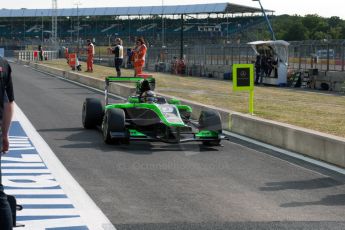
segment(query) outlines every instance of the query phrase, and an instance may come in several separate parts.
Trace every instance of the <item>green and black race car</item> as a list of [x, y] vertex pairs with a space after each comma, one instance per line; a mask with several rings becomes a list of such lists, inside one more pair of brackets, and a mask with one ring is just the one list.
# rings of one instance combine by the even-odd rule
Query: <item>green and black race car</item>
[[[103, 106], [101, 100], [93, 98], [86, 98], [84, 103], [82, 113], [82, 121], [84, 128], [88, 129], [100, 127], [102, 131], [104, 140], [106, 144], [119, 143], [128, 143], [133, 140], [160, 141], [170, 143], [179, 143], [193, 141], [199, 141], [208, 146], [218, 146], [224, 137], [222, 134], [222, 127], [220, 115], [217, 111], [210, 110], [202, 111], [198, 121], [191, 119], [192, 108], [187, 105], [182, 105], [179, 100], [175, 99], [166, 100], [166, 98], [155, 95], [153, 91], [155, 84], [155, 79], [151, 78], [143, 79], [144, 78], [107, 77], [105, 81], [105, 106]], [[110, 104], [108, 100], [108, 88], [111, 82], [132, 81], [137, 82], [137, 86], [136, 95], [129, 97], [127, 103], [120, 103]]]

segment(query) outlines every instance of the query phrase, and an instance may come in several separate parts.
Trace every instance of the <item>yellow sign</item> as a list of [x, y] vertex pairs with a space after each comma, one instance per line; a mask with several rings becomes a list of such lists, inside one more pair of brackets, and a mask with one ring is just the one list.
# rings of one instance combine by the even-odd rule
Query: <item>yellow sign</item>
[[233, 89], [234, 91], [243, 90], [253, 90], [254, 88], [254, 65], [252, 64], [234, 64], [232, 69], [233, 83]]
[[249, 90], [249, 113], [253, 115], [254, 111], [254, 65], [252, 64], [233, 64], [232, 72], [233, 80], [233, 91]]

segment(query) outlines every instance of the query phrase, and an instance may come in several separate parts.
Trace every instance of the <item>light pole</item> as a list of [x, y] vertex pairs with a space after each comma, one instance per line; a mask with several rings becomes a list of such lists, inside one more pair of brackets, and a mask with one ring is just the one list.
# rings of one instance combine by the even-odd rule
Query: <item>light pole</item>
[[79, 55], [79, 28], [80, 24], [79, 19], [79, 4], [77, 4], [77, 52]]
[[165, 33], [164, 29], [165, 25], [164, 24], [164, 0], [162, 0], [162, 48], [165, 48], [165, 36], [164, 31]]
[[70, 40], [72, 46], [73, 43], [73, 23], [72, 16], [68, 16], [66, 17], [70, 22]]
[[41, 44], [43, 47], [43, 40], [44, 42], [43, 33], [44, 35], [43, 31], [44, 27], [43, 20], [43, 11], [41, 11], [41, 21], [42, 19], [41, 24], [41, 31], [42, 29], [41, 34]]
[[81, 5], [81, 3], [82, 2], [78, 1], [74, 4], [77, 6], [77, 54], [79, 54], [79, 44], [80, 46], [79, 42], [80, 44], [79, 39], [79, 32], [80, 28], [79, 13], [79, 5]]
[[23, 29], [24, 27], [23, 34], [24, 47], [24, 51], [26, 47], [25, 42], [25, 37], [26, 29], [25, 20], [25, 16], [24, 18], [24, 22], [23, 27], [24, 25]]
[[276, 40], [276, 38], [273, 30], [269, 20], [262, 5], [260, 0], [251, 0], [254, 1], [258, 1], [261, 8], [263, 14], [265, 18], [268, 25], [270, 31], [272, 35], [273, 40]]
[[111, 42], [110, 42], [112, 35], [112, 34], [108, 35], [107, 34], [108, 40], [108, 46], [111, 47]]

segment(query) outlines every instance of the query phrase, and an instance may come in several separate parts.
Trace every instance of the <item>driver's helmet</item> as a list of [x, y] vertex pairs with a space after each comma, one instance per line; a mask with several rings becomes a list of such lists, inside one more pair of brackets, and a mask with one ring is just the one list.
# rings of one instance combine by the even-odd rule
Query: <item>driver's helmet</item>
[[151, 90], [147, 90], [149, 91], [144, 92], [143, 97], [144, 101], [147, 103], [152, 103], [156, 101], [156, 94]]
[[147, 79], [143, 79], [137, 82], [137, 86], [136, 88], [137, 94], [142, 94], [147, 91], [151, 90], [151, 88], [148, 80]]

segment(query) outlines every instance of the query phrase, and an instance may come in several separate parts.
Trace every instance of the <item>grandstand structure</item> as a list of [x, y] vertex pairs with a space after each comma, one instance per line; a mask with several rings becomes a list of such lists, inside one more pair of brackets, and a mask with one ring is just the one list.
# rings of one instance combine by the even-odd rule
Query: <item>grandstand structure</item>
[[[46, 44], [52, 41], [56, 33], [57, 39], [60, 44], [81, 44], [90, 37], [97, 45], [110, 45], [115, 37], [121, 37], [127, 45], [132, 45], [136, 37], [143, 36], [151, 46], [160, 46], [163, 37], [167, 46], [188, 45], [201, 42], [215, 44], [219, 43], [224, 44], [237, 36], [240, 32], [264, 23], [264, 19], [260, 8], [251, 7], [229, 3], [215, 3], [211, 4], [205, 4], [165, 6], [119, 7], [86, 8], [42, 9], [0, 9], [0, 46], [20, 46]], [[264, 10], [269, 13], [274, 13], [270, 10]], [[56, 21], [51, 19], [56, 17]], [[161, 22], [164, 17], [164, 23]]]

